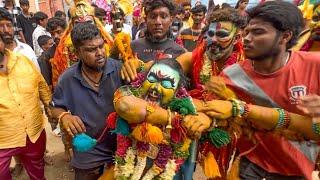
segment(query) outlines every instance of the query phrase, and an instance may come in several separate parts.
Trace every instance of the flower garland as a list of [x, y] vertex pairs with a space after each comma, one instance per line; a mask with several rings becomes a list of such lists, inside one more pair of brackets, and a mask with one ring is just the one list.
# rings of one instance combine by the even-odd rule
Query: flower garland
[[[163, 130], [160, 128], [149, 123], [145, 122], [130, 127], [130, 134], [126, 135], [125, 125], [120, 128], [117, 121], [122, 120], [113, 113], [109, 115], [107, 122], [107, 127], [114, 129], [113, 132], [117, 133], [117, 144], [115, 172], [115, 178], [120, 180], [125, 179], [140, 179], [147, 180], [156, 178], [168, 180], [173, 178], [176, 172], [188, 157], [189, 155], [189, 148], [191, 144], [191, 140], [186, 135], [186, 131], [181, 123], [183, 116], [179, 115], [195, 114], [195, 108], [185, 89], [182, 88], [177, 91], [176, 96], [169, 104], [170, 109], [176, 113], [172, 121], [172, 129]], [[144, 75], [140, 74], [140, 78], [133, 82], [132, 86], [120, 88], [115, 94], [115, 99], [127, 95], [133, 95], [133, 91], [139, 91]], [[147, 166], [147, 158], [153, 159], [153, 163], [151, 166]]]
[[129, 34], [122, 32], [120, 32], [116, 34], [114, 40], [114, 46], [112, 50], [112, 54], [119, 55], [124, 62], [134, 57], [133, 52], [130, 45], [130, 36]]

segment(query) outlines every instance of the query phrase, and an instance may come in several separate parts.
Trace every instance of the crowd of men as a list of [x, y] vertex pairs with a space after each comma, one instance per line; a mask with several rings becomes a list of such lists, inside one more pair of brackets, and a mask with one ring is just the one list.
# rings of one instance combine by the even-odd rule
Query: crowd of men
[[[29, 11], [30, 5], [28, 0], [19, 0], [20, 7], [15, 6], [14, 0], [4, 0], [4, 7], [0, 7], [0, 84], [1, 88], [0, 105], [0, 179], [12, 179], [12, 172], [19, 174], [24, 167], [31, 180], [45, 180], [46, 122], [50, 123], [53, 134], [61, 138], [65, 148], [65, 154], [77, 180], [112, 179], [121, 179], [113, 169], [117, 162], [115, 154], [120, 142], [115, 133], [108, 132], [101, 142], [99, 137], [103, 134], [107, 125], [106, 118], [115, 111], [124, 119], [133, 117], [131, 108], [142, 107], [141, 103], [134, 103], [127, 99], [124, 106], [116, 107], [118, 99], [128, 95], [116, 97], [115, 92], [124, 85], [137, 81], [142, 73], [158, 67], [158, 71], [144, 80], [156, 86], [147, 90], [144, 100], [155, 99], [163, 109], [155, 116], [148, 106], [141, 108], [144, 113], [139, 120], [147, 121], [151, 116], [160, 119], [150, 120], [150, 124], [171, 124], [175, 116], [163, 101], [168, 97], [178, 94], [176, 79], [186, 78], [185, 88], [198, 114], [181, 118], [181, 123], [196, 150], [191, 153], [188, 158], [197, 157], [197, 161], [186, 161], [176, 173], [174, 179], [191, 179], [196, 166], [201, 165], [207, 178], [220, 179], [312, 179], [312, 173], [319, 169], [320, 111], [320, 51], [320, 12], [320, 4], [307, 1], [294, 4], [279, 0], [262, 2], [250, 9], [246, 9], [249, 0], [239, 0], [235, 8], [226, 3], [219, 5], [204, 5], [199, 2], [192, 6], [190, 2], [176, 3], [170, 0], [141, 0], [112, 3], [102, 7], [87, 0], [75, 0], [68, 12], [58, 11], [51, 17], [41, 11], [33, 13]], [[99, 139], [98, 143], [88, 151], [76, 151], [72, 143], [74, 138], [81, 133]], [[228, 143], [218, 146], [205, 138], [214, 129], [220, 129], [229, 133]], [[214, 155], [219, 173], [215, 175], [204, 165], [209, 153]], [[130, 41], [122, 41], [130, 59], [125, 61], [125, 55], [120, 53], [119, 37], [128, 37]], [[15, 168], [10, 171], [10, 161], [14, 158], [16, 162]], [[233, 170], [238, 159], [238, 170]], [[171, 64], [168, 59], [176, 62]], [[168, 75], [160, 74], [165, 71]]]

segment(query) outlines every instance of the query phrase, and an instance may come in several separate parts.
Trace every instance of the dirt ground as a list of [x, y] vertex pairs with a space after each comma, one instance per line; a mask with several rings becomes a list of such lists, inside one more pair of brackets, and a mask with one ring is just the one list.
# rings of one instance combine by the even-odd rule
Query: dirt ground
[[[53, 165], [46, 165], [45, 170], [45, 175], [47, 180], [73, 180], [74, 178], [73, 172], [69, 171], [68, 165], [64, 159], [64, 148], [62, 142], [60, 138], [55, 136], [51, 133], [50, 126], [48, 125], [46, 129], [47, 135], [47, 150], [50, 151], [46, 154], [53, 160]], [[198, 167], [194, 175], [194, 179], [196, 180], [200, 180], [205, 179], [202, 172]], [[14, 180], [30, 180], [24, 171], [22, 174], [16, 177], [13, 177]], [[14, 161], [12, 161], [11, 166], [14, 166]]]

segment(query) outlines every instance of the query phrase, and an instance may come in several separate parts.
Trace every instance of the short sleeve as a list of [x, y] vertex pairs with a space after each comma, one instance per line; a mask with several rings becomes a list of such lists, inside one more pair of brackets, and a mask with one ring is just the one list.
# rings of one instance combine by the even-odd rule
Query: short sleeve
[[59, 84], [55, 87], [54, 92], [52, 98], [52, 106], [58, 108], [62, 108], [66, 110], [67, 112], [68, 108], [67, 108], [68, 106], [67, 101], [65, 93], [62, 88], [60, 84], [58, 83]]

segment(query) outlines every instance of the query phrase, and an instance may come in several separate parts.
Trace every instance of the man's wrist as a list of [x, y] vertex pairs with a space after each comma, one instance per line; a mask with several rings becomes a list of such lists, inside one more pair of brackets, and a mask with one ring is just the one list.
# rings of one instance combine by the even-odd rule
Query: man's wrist
[[67, 112], [63, 112], [59, 115], [58, 119], [58, 123], [60, 123], [63, 118], [68, 115], [71, 115], [71, 112], [69, 111], [65, 111]]

